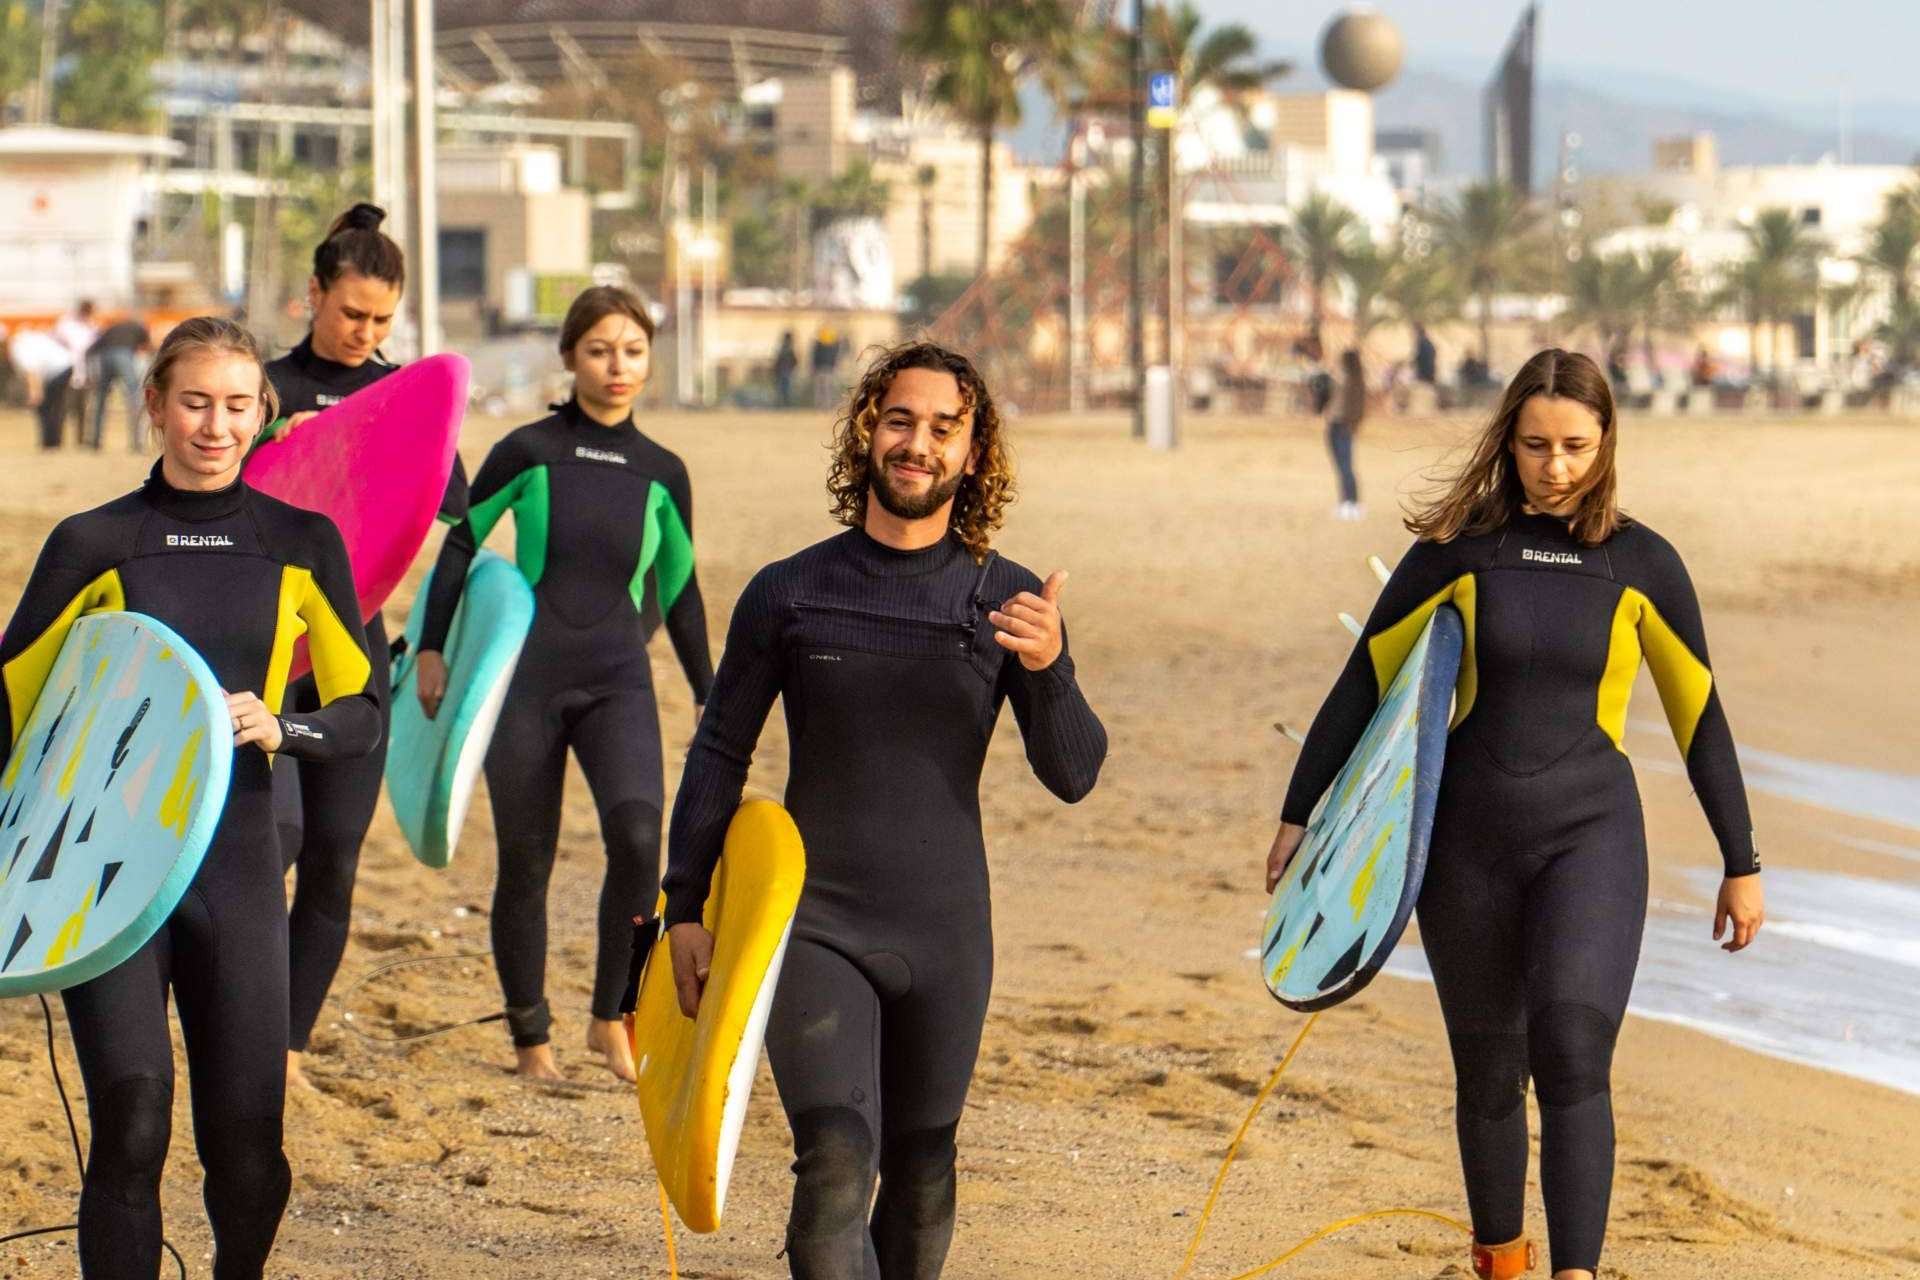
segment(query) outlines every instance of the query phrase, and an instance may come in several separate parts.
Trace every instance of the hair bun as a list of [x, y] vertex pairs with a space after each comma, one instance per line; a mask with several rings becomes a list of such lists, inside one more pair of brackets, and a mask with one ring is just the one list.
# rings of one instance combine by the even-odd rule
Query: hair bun
[[354, 205], [336, 220], [329, 232], [329, 238], [348, 230], [361, 230], [378, 231], [386, 219], [386, 211], [371, 203], [362, 201]]

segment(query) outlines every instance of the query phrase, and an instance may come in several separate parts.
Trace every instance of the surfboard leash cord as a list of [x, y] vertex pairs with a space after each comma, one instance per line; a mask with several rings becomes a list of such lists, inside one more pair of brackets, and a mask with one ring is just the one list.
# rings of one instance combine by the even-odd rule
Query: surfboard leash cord
[[[1214, 1211], [1226, 1177], [1253, 1123], [1320, 1017], [1315, 1011], [1301, 1028], [1279, 1063], [1263, 1085], [1229, 1146], [1209, 1193], [1185, 1256], [1172, 1280], [1184, 1280], [1191, 1269], [1203, 1237]], [[1352, 1226], [1369, 1221], [1391, 1217], [1416, 1217], [1443, 1223], [1472, 1236], [1471, 1226], [1456, 1219], [1430, 1210], [1408, 1207], [1396, 1207], [1365, 1212], [1349, 1216], [1323, 1226], [1298, 1242], [1281, 1255], [1262, 1265], [1234, 1276], [1231, 1280], [1251, 1280], [1271, 1273], [1316, 1243]]]
[[670, 1280], [678, 1280], [677, 1253], [674, 1234], [671, 1224], [671, 1215], [669, 1201], [663, 1182], [656, 1179], [656, 1185], [663, 1226], [665, 1244]]
[[363, 1031], [357, 1024], [350, 1006], [352, 999], [365, 985], [389, 972], [406, 967], [438, 963], [451, 963], [492, 958], [490, 952], [473, 951], [441, 956], [414, 957], [393, 961], [375, 968], [351, 983], [341, 995], [342, 1022], [349, 1031], [364, 1041], [377, 1044], [397, 1044], [414, 1042], [439, 1036], [457, 1030], [504, 1020], [508, 1016], [504, 1009], [477, 1018], [455, 1022], [417, 1032], [394, 1036], [383, 1036]]
[[[85, 1161], [77, 1129], [77, 1124], [57, 1061], [51, 1008], [43, 992], [36, 995], [43, 1011], [49, 1064], [66, 1120], [80, 1177], [84, 1183]], [[28, 1229], [0, 1236], [0, 1244], [46, 1235], [78, 1230], [78, 1221], [72, 1223]], [[181, 1280], [187, 1280], [188, 1275], [183, 1257], [171, 1242], [163, 1237], [162, 1245], [175, 1261]]]

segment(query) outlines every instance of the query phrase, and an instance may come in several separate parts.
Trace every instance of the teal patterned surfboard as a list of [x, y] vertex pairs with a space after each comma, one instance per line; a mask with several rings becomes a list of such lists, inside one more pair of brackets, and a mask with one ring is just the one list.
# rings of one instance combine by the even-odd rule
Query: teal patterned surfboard
[[1423, 878], [1444, 759], [1453, 689], [1462, 656], [1464, 628], [1458, 611], [1444, 604], [1437, 609], [1396, 676], [1361, 739], [1310, 820], [1307, 835], [1276, 887], [1262, 929], [1261, 968], [1269, 992], [1292, 1009], [1311, 1011], [1335, 1005], [1365, 987], [1396, 945], [1411, 915]]
[[448, 867], [457, 846], [467, 809], [535, 612], [533, 591], [513, 562], [483, 549], [475, 557], [445, 645], [449, 685], [436, 717], [428, 720], [418, 700], [415, 661], [433, 574], [422, 581], [405, 629], [407, 648], [394, 669], [390, 743], [385, 772], [389, 799], [399, 826], [417, 860], [432, 868]]
[[234, 748], [224, 698], [210, 668], [170, 628], [142, 614], [110, 611], [75, 621], [0, 778], [0, 997], [61, 990], [106, 973], [138, 950], [169, 917], [197, 871], [224, 809]]

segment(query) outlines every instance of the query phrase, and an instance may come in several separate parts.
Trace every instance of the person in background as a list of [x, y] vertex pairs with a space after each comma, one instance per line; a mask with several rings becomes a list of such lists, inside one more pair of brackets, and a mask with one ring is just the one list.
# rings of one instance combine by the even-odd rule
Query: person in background
[[1436, 384], [1438, 359], [1437, 349], [1424, 325], [1416, 325], [1414, 331], [1414, 352], [1413, 357], [1414, 381], [1430, 386]]
[[59, 445], [67, 415], [72, 414], [76, 420], [76, 438], [84, 443], [86, 420], [86, 393], [90, 385], [88, 354], [100, 331], [95, 321], [95, 306], [91, 300], [82, 299], [54, 324], [54, 337], [67, 348], [72, 357], [68, 381], [59, 398], [54, 447]]
[[844, 352], [845, 341], [829, 326], [822, 324], [817, 331], [812, 350], [810, 366], [813, 382], [814, 404], [816, 410], [833, 408], [839, 397], [840, 389], [837, 384], [836, 374]]
[[1360, 520], [1364, 515], [1353, 465], [1353, 440], [1365, 415], [1367, 396], [1364, 368], [1357, 348], [1349, 347], [1341, 354], [1339, 381], [1326, 406], [1328, 446], [1335, 465], [1340, 497], [1335, 515], [1340, 520]]
[[49, 332], [41, 329], [23, 329], [13, 333], [6, 346], [8, 362], [24, 385], [26, 403], [36, 411], [39, 424], [40, 446], [43, 451], [58, 448], [60, 441], [64, 408], [73, 361], [71, 350]]
[[795, 335], [791, 329], [782, 334], [773, 365], [773, 373], [775, 385], [777, 406], [781, 409], [790, 409], [793, 404], [793, 383], [799, 360], [797, 353]]
[[130, 315], [103, 330], [89, 349], [90, 378], [94, 387], [85, 442], [96, 451], [102, 447], [107, 406], [114, 390], [119, 389], [125, 398], [130, 452], [141, 452], [143, 447], [141, 390], [142, 358], [153, 350], [151, 333], [142, 319]]

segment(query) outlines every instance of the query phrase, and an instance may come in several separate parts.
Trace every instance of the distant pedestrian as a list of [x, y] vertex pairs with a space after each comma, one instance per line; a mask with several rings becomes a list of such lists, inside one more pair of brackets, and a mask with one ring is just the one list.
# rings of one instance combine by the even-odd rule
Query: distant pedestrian
[[790, 328], [782, 334], [773, 365], [773, 372], [778, 408], [789, 409], [793, 406], [793, 392], [794, 376], [799, 363], [794, 332]]
[[845, 341], [830, 326], [822, 324], [817, 331], [812, 348], [810, 366], [812, 377], [815, 409], [832, 409], [839, 400], [842, 390], [837, 379], [837, 371], [844, 353]]
[[1339, 380], [1327, 408], [1327, 437], [1329, 450], [1334, 462], [1340, 499], [1334, 515], [1340, 520], [1360, 520], [1363, 516], [1353, 459], [1353, 442], [1359, 426], [1365, 415], [1367, 391], [1363, 364], [1358, 349], [1350, 347], [1341, 355]]
[[128, 429], [128, 447], [133, 453], [143, 450], [142, 432], [143, 406], [140, 386], [143, 375], [142, 358], [151, 352], [153, 345], [150, 331], [141, 319], [129, 317], [107, 327], [89, 349], [90, 375], [93, 386], [90, 425], [84, 441], [95, 450], [102, 448], [108, 403], [117, 388], [125, 398]]

